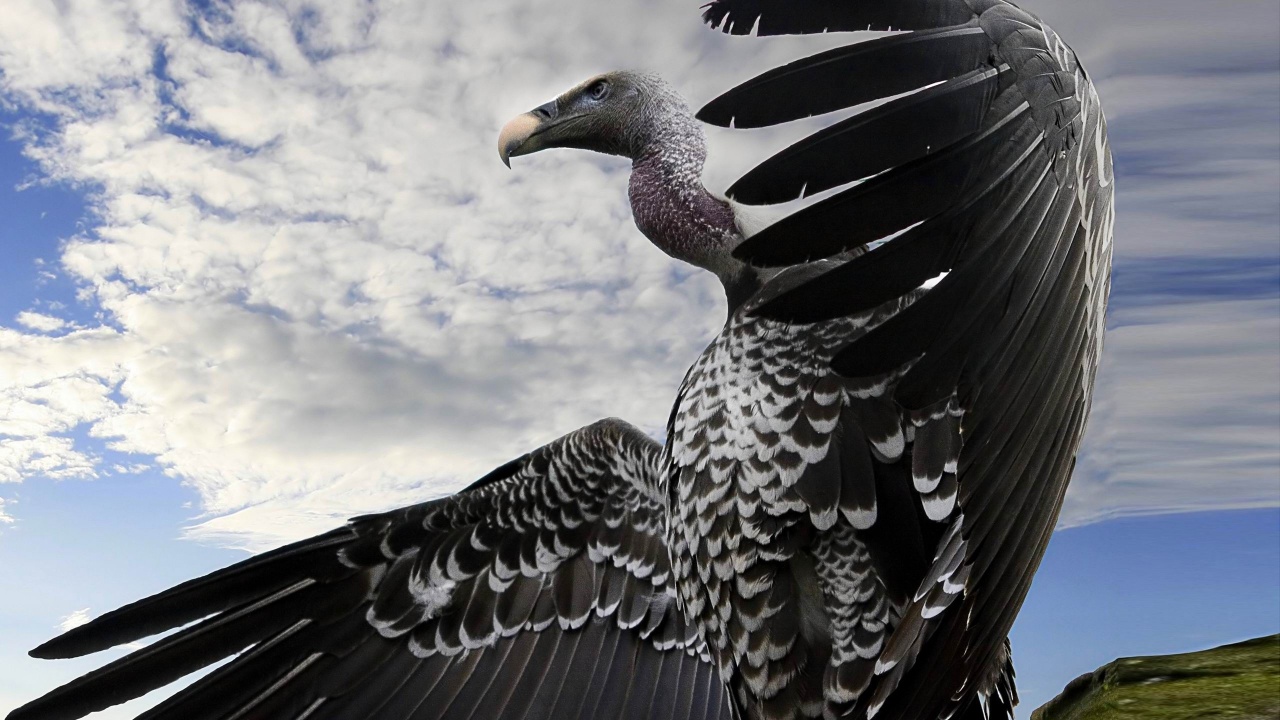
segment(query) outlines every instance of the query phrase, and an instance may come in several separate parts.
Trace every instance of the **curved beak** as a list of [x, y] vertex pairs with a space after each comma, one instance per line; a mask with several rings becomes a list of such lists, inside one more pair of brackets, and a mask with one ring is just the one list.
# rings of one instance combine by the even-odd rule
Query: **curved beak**
[[546, 147], [539, 137], [542, 132], [555, 125], [558, 114], [556, 102], [551, 101], [529, 112], [519, 115], [508, 122], [501, 130], [498, 141], [498, 150], [500, 158], [506, 166], [510, 167], [509, 158], [532, 153]]

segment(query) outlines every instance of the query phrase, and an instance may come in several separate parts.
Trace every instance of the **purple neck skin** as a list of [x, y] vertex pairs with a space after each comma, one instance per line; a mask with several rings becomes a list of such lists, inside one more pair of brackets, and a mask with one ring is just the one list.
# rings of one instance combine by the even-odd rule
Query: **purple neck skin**
[[700, 177], [705, 158], [705, 148], [700, 141], [677, 144], [662, 144], [639, 155], [634, 161], [629, 183], [629, 198], [635, 223], [644, 235], [659, 248], [672, 257], [711, 271], [719, 277], [726, 290], [731, 312], [758, 287], [755, 272], [730, 254], [742, 238], [729, 203], [712, 196], [702, 185]]

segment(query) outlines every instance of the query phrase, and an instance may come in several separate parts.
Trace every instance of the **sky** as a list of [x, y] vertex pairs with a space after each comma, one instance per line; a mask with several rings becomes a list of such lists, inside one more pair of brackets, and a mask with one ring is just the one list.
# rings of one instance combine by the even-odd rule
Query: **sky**
[[[717, 281], [663, 256], [634, 229], [625, 200], [626, 161], [574, 152], [545, 152], [502, 167], [494, 143], [501, 123], [598, 71], [636, 67], [660, 71], [697, 106], [755, 72], [848, 40], [841, 37], [734, 39], [703, 29], [693, 0], [623, 3], [573, 0], [485, 3], [113, 0], [9, 0], [0, 38], [0, 567], [18, 592], [0, 593], [0, 713], [99, 663], [99, 658], [57, 664], [26, 659], [24, 652], [60, 628], [260, 550], [327, 529], [347, 517], [450, 493], [499, 463], [603, 416], [620, 416], [659, 436], [681, 375], [724, 318]], [[1079, 53], [1103, 97], [1115, 156], [1118, 188], [1114, 279], [1104, 358], [1088, 431], [1057, 533], [1013, 636], [1026, 715], [1073, 677], [1119, 655], [1188, 650], [1280, 630], [1280, 5], [1252, 0], [1103, 0], [1027, 0]], [[709, 129], [708, 188], [719, 189], [813, 123], [795, 128], [738, 132]]]

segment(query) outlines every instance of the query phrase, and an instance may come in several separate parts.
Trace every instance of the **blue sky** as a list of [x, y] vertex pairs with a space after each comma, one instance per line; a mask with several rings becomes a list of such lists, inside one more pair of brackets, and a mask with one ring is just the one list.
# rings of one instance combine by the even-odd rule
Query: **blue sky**
[[[643, 241], [627, 215], [623, 162], [550, 152], [511, 174], [496, 161], [492, 144], [501, 121], [603, 68], [653, 66], [699, 103], [751, 73], [839, 39], [787, 39], [752, 46], [702, 30], [688, 1], [635, 9], [571, 0], [554, 16], [517, 2], [501, 17], [476, 8], [301, 2], [186, 3], [123, 1], [63, 5], [17, 1], [0, 31], [0, 523], [0, 565], [19, 592], [0, 596], [0, 713], [100, 662], [33, 662], [23, 654], [79, 612], [89, 617], [265, 547], [326, 529], [344, 517], [444, 493], [502, 461], [599, 417], [617, 414], [657, 434], [680, 375], [720, 322], [715, 281], [679, 267]], [[1013, 636], [1025, 715], [1073, 677], [1119, 655], [1189, 650], [1280, 630], [1280, 7], [1251, 0], [1225, 0], [1206, 18], [1202, 3], [1144, 0], [1028, 0], [1080, 53], [1101, 91], [1117, 156], [1118, 215], [1109, 335], [1090, 428], [1062, 521]], [[720, 189], [788, 136], [789, 131], [711, 132], [707, 185]]]

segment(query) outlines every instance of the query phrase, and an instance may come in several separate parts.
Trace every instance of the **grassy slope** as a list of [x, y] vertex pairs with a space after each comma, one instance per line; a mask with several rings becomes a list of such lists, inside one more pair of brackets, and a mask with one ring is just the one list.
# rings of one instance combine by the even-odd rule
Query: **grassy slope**
[[1280, 634], [1199, 652], [1166, 656], [1121, 658], [1071, 682], [1060, 695], [1033, 713], [1032, 720], [1273, 720], [1280, 718]]

